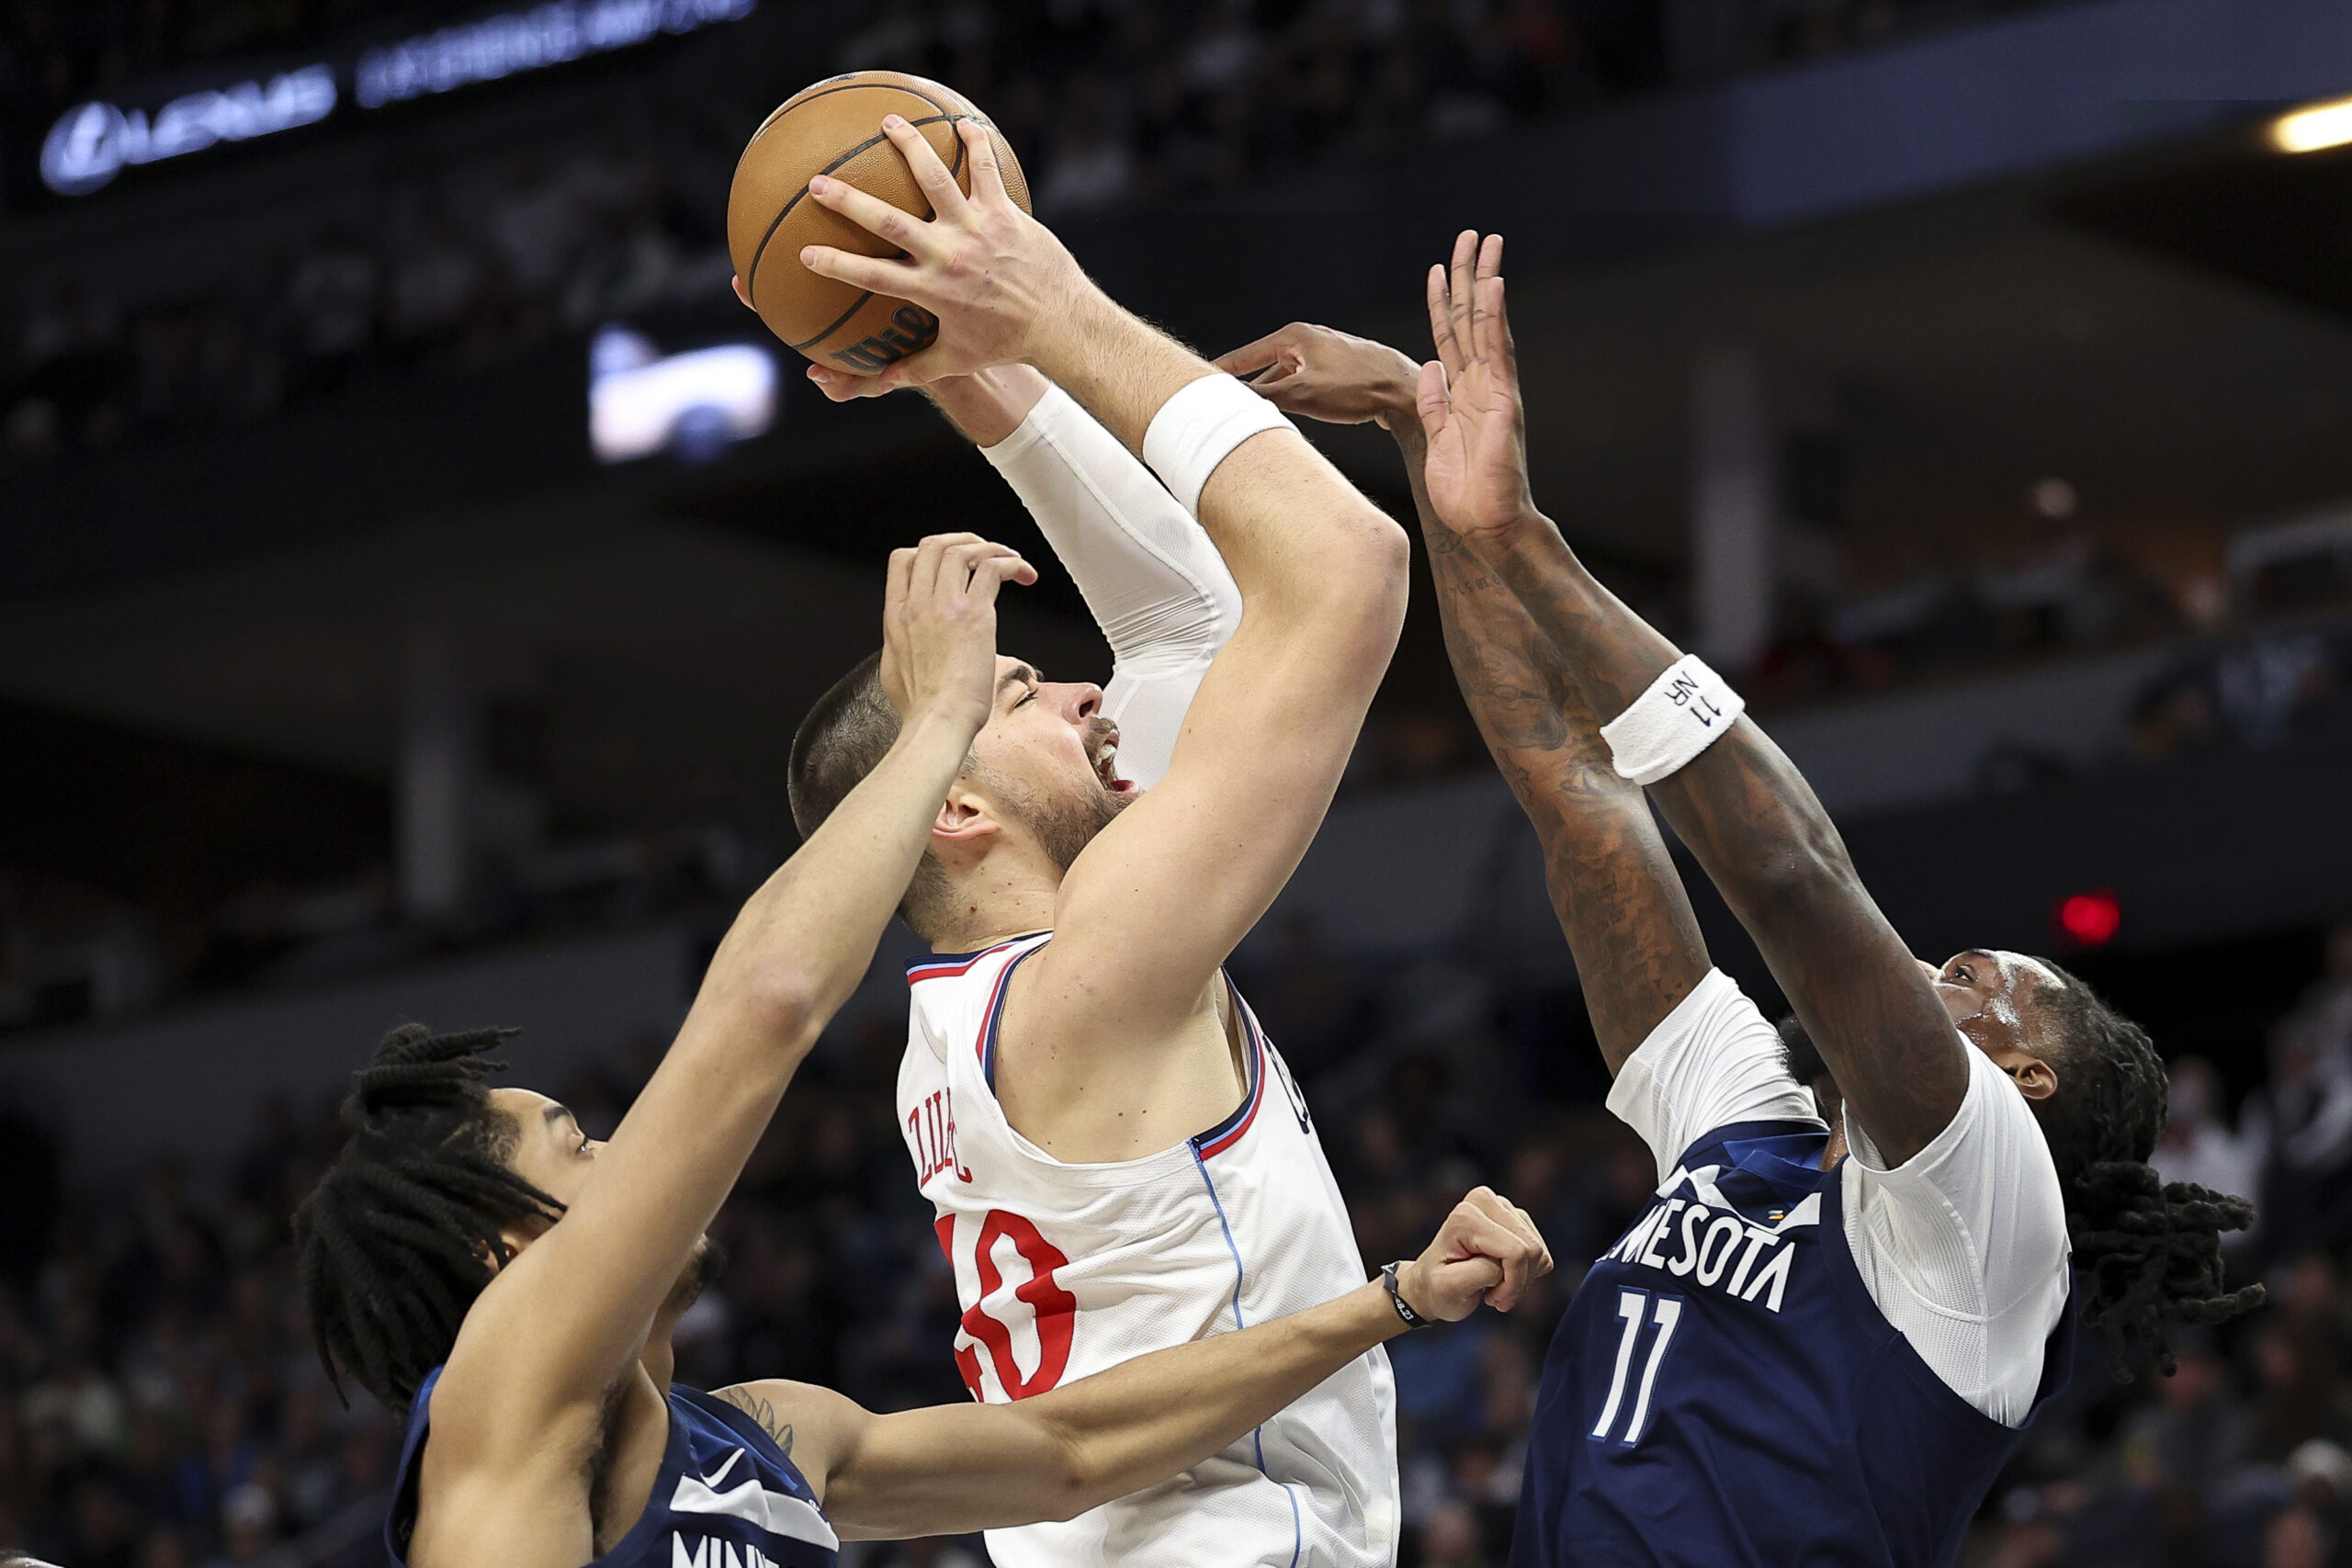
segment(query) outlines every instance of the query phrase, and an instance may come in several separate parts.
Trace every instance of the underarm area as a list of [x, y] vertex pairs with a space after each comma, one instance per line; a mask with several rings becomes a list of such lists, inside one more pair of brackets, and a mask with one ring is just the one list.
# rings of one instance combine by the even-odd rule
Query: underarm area
[[1246, 1091], [1245, 1027], [1219, 976], [1174, 1028], [1149, 1028], [1139, 1020], [1131, 1032], [1114, 1027], [1088, 1032], [1092, 1038], [1074, 1041], [1054, 1026], [1053, 992], [1059, 977], [1032, 963], [1016, 973], [1007, 991], [996, 1056], [995, 1094], [1012, 1129], [1041, 1151], [1063, 1163], [1105, 1163], [1147, 1157], [1175, 1146], [1231, 1115]]

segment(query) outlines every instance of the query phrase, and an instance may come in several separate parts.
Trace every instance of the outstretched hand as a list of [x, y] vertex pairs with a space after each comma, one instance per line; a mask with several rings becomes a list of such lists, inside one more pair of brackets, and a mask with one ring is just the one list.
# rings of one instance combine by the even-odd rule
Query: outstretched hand
[[1383, 344], [1317, 324], [1295, 322], [1214, 360], [1217, 369], [1248, 379], [1250, 385], [1283, 411], [1329, 423], [1374, 422], [1391, 431], [1417, 432], [1416, 387], [1419, 367], [1406, 355]]
[[822, 378], [816, 378], [830, 397], [865, 396], [1032, 357], [1039, 334], [1069, 321], [1091, 285], [1060, 241], [1016, 204], [1007, 193], [990, 137], [976, 120], [959, 118], [955, 126], [971, 169], [968, 196], [919, 130], [895, 114], [883, 119], [882, 131], [901, 154], [933, 213], [921, 220], [833, 176], [819, 175], [808, 182], [811, 197], [901, 250], [901, 258], [869, 257], [819, 244], [803, 248], [799, 260], [813, 272], [876, 293], [910, 300], [939, 318], [938, 336], [932, 345], [868, 379], [873, 389], [836, 389]]
[[895, 549], [890, 556], [885, 609], [885, 642], [879, 674], [886, 694], [903, 723], [928, 713], [967, 725], [974, 734], [988, 718], [995, 685], [996, 599], [1003, 582], [1035, 583], [1037, 573], [1012, 548], [965, 533], [928, 536], [915, 547]]
[[1554, 1262], [1529, 1214], [1482, 1185], [1458, 1202], [1424, 1254], [1399, 1270], [1398, 1287], [1408, 1305], [1424, 1317], [1453, 1323], [1467, 1316], [1483, 1302], [1507, 1313], [1516, 1306], [1532, 1282], [1551, 1271]]
[[1443, 525], [1473, 544], [1498, 541], [1535, 513], [1528, 481], [1523, 411], [1499, 268], [1503, 238], [1464, 231], [1456, 240], [1450, 266], [1432, 266], [1428, 279], [1428, 301], [1437, 360], [1420, 367], [1417, 407], [1428, 446], [1426, 479], [1430, 502]]

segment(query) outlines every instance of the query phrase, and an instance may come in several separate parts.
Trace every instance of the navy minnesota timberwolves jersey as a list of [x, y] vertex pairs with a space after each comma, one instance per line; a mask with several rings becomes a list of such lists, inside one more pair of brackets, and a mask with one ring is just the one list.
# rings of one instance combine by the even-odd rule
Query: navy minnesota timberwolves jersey
[[[589, 1568], [834, 1568], [839, 1545], [802, 1474], [750, 1416], [730, 1404], [673, 1383], [668, 1394], [670, 1427], [665, 1453], [643, 1513], [627, 1534]], [[431, 1395], [441, 1371], [437, 1368], [423, 1382], [413, 1404], [385, 1538], [392, 1562], [404, 1568], [416, 1513], [416, 1490]]]
[[[1624, 1568], [1628, 1565], [1940, 1565], [1955, 1559], [1968, 1521], [2022, 1434], [1979, 1412], [1939, 1379], [1873, 1303], [1847, 1245], [1838, 1173], [1817, 1168], [1826, 1136], [1818, 1124], [1762, 1121], [1715, 1129], [1685, 1152], [1649, 1210], [1589, 1270], [1563, 1318], [1547, 1358], [1529, 1444], [1512, 1560], [1515, 1568]], [[2062, 1388], [2073, 1355], [2071, 1303], [2047, 1342], [2036, 1411]]]

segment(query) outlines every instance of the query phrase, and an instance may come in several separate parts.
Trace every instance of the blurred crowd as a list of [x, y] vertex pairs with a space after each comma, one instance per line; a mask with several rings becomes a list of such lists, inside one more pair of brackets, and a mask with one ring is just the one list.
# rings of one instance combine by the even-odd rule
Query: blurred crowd
[[[8, 1237], [0, 1329], [0, 1539], [25, 1542], [75, 1568], [210, 1568], [210, 1564], [369, 1564], [400, 1425], [361, 1395], [345, 1410], [315, 1364], [290, 1271], [286, 1215], [337, 1145], [329, 1110], [271, 1104], [235, 1168], [202, 1178], [162, 1166], [129, 1187], [65, 1192], [36, 1128], [6, 1127]], [[2208, 1062], [2175, 1061], [2173, 1118], [2157, 1159], [2166, 1175], [2258, 1194], [2261, 1229], [2233, 1243], [2233, 1270], [2269, 1282], [2273, 1305], [2213, 1335], [2181, 1338], [2177, 1376], [2117, 1382], [2090, 1335], [2070, 1392], [2041, 1421], [1972, 1535], [1971, 1568], [2346, 1568], [2352, 1549], [2352, 925], [2334, 934], [2324, 974], [2271, 1030], [2267, 1074], [2237, 1100]], [[1521, 1310], [1394, 1342], [1406, 1507], [1403, 1568], [1500, 1568], [1514, 1517], [1523, 1435], [1546, 1341], [1579, 1271], [1646, 1204], [1657, 1176], [1646, 1151], [1597, 1104], [1603, 1085], [1574, 993], [1530, 992], [1506, 976], [1439, 956], [1336, 955], [1295, 928], [1246, 969], [1241, 981], [1305, 1082], [1369, 1260], [1410, 1254], [1469, 1184], [1492, 1180], [1537, 1215], [1563, 1268]], [[881, 1409], [965, 1398], [947, 1351], [956, 1321], [953, 1289], [909, 1171], [890, 1099], [904, 1021], [887, 1012], [842, 1021], [790, 1095], [714, 1230], [732, 1263], [681, 1325], [680, 1378], [707, 1386], [759, 1374], [812, 1379]], [[554, 1085], [594, 1134], [608, 1133], [661, 1048], [648, 1041], [630, 1062]], [[976, 1540], [848, 1549], [857, 1567], [981, 1565]], [[531, 1082], [529, 1041], [511, 1047], [518, 1080]]]
[[[115, 284], [86, 268], [0, 277], [0, 476], [149, 438], [198, 436], [421, 375], [466, 375], [651, 310], [727, 311], [726, 193], [743, 134], [771, 106], [667, 87], [596, 122], [481, 155], [388, 160], [366, 175], [367, 197], [286, 202], [270, 238], [238, 240], [252, 254], [170, 286]], [[1152, 203], [1206, 199], [1313, 164], [1471, 139], [1623, 96], [1832, 51], [1993, 7], [1994, 0], [768, 0], [791, 9], [794, 43], [826, 66], [904, 68], [947, 80], [989, 106], [1023, 155], [1041, 209], [1060, 221]], [[1795, 435], [1783, 454], [1782, 595], [1771, 640], [1742, 683], [1765, 706], [1864, 693], [1944, 671], [2225, 629], [2271, 608], [2216, 569], [2159, 570], [2085, 526], [2071, 485], [2052, 477], [2032, 487], [2030, 536], [1911, 541], [1918, 559], [1865, 561], [1883, 542], [1846, 536], [1843, 458], [1833, 440]], [[67, 105], [185, 62], [413, 27], [475, 8], [401, 6], [380, 0], [0, 0], [0, 96], [22, 141]], [[1366, 770], [1403, 778], [1476, 762], [1478, 748], [1461, 723], [1400, 728]], [[2191, 694], [2141, 729], [2157, 754], [2218, 732], [2245, 704]], [[2319, 590], [2352, 603], [2352, 554], [2338, 550]]]
[[67, 273], [33, 292], [16, 317], [0, 370], [0, 462], [35, 463], [62, 451], [104, 451], [137, 435], [192, 434], [246, 423], [353, 389], [419, 373], [450, 374], [485, 368], [561, 333], [582, 333], [606, 321], [676, 302], [724, 298], [730, 269], [719, 239], [729, 164], [715, 163], [689, 120], [655, 134], [613, 132], [554, 156], [525, 155], [402, 180], [379, 193], [368, 222], [332, 220], [297, 235], [215, 287], [125, 307], [91, 280]]
[[[1732, 0], [1681, 7], [1653, 0], [961, 0], [945, 5], [773, 0], [838, 68], [900, 67], [947, 81], [990, 107], [1025, 162], [1041, 210], [1058, 219], [1227, 190], [1307, 161], [1468, 139], [1623, 94], [1817, 54], [1989, 7], [1991, 0]], [[228, 280], [183, 297], [119, 299], [83, 279], [16, 280], [0, 310], [0, 470], [75, 450], [104, 450], [130, 436], [231, 426], [421, 365], [476, 367], [554, 334], [673, 299], [723, 299], [728, 267], [719, 245], [727, 186], [743, 134], [771, 106], [702, 96], [630, 135], [634, 153], [550, 147], [538, 156], [412, 179], [378, 193], [366, 221], [322, 222], [289, 207], [287, 231]], [[408, 26], [477, 10], [351, 0], [7, 0], [0, 6], [0, 117], [28, 148], [63, 108], [193, 62], [339, 40], [399, 14]]]
[[[896, 67], [947, 80], [985, 101], [1031, 99], [1010, 118], [1026, 118], [1047, 133], [1035, 144], [1054, 160], [1105, 143], [1129, 148], [1140, 166], [1157, 164], [1166, 134], [1182, 126], [1242, 161], [1230, 173], [1286, 151], [1341, 143], [1362, 130], [1382, 139], [1421, 123], [1433, 135], [1461, 134], [1589, 98], [1835, 52], [1912, 28], [2015, 6], [2020, 0], [1745, 0], [1695, 6], [1664, 0], [999, 0], [859, 6], [826, 0], [769, 0], [824, 34], [849, 28], [841, 68]], [[0, 109], [17, 125], [40, 127], [67, 107], [200, 62], [303, 47], [328, 50], [392, 21], [415, 27], [522, 6], [420, 4], [415, 0], [11, 0], [0, 12]], [[1139, 107], [1131, 117], [1097, 99], [1048, 124], [1042, 100], [1108, 88]]]
[[[2343, 1568], [2352, 1562], [2352, 926], [2333, 935], [2327, 975], [2270, 1032], [2267, 1077], [2233, 1112], [2211, 1065], [2195, 1058], [2172, 1063], [2172, 1116], [2154, 1161], [2165, 1176], [2254, 1194], [2261, 1206], [2256, 1231], [2230, 1244], [2232, 1267], [2267, 1281], [2270, 1305], [2218, 1335], [2190, 1334], [2177, 1339], [2177, 1374], [2116, 1388], [2090, 1364], [2035, 1430], [1980, 1533], [1984, 1568]], [[2147, 1019], [2161, 1044], [2163, 1021]]]
[[2341, 731], [2352, 718], [2352, 635], [2306, 629], [2257, 637], [2240, 645], [2204, 651], [2178, 661], [2148, 684], [2133, 705], [2132, 740], [2135, 754], [2151, 761], [2227, 746], [2262, 751], [2332, 725]]
[[189, 907], [144, 904], [82, 880], [0, 865], [0, 1032], [119, 1018], [194, 998], [238, 989], [327, 983], [457, 951], [628, 929], [734, 907], [780, 862], [784, 853], [752, 824], [731, 817], [707, 816], [635, 833], [532, 848], [483, 865], [463, 908], [441, 919], [413, 919], [401, 908], [390, 870], [371, 865], [346, 882], [298, 887], [263, 877], [217, 903]]
[[[2086, 526], [2071, 484], [2046, 478], [2013, 517], [1990, 516], [1961, 539], [1890, 529], [1866, 536], [1807, 521], [1800, 501], [1787, 499], [1776, 545], [1781, 581], [1772, 637], [1743, 684], [1751, 698], [1784, 703], [1879, 690], [1919, 676], [2230, 631], [2352, 607], [2352, 515], [2197, 532]], [[2324, 636], [2265, 639], [2200, 657], [2234, 673], [2201, 676], [2211, 692], [2205, 716], [2179, 716], [2182, 743], [2230, 730], [2260, 742], [2275, 737], [2295, 708], [2340, 688], [2352, 646]], [[2147, 728], [2143, 754], [2162, 756], [2182, 748]], [[1803, 463], [1783, 464], [1784, 488], [1795, 492]]]
[[[71, 877], [0, 863], [0, 1033], [124, 1018], [198, 997], [334, 981], [458, 951], [637, 928], [653, 920], [692, 919], [734, 905], [780, 861], [785, 850], [750, 812], [710, 812], [605, 838], [548, 843], [533, 837], [485, 856], [461, 908], [424, 920], [403, 909], [390, 866], [378, 863], [340, 882], [299, 886], [264, 877], [209, 901], [166, 906]], [[2086, 769], [2131, 768], [2212, 754], [2256, 758], [2279, 747], [2352, 740], [2352, 623], [2341, 617], [2198, 644], [2160, 665], [2123, 702], [2116, 754], [2086, 761], [1996, 737], [1975, 761], [1968, 785], [1978, 795], [2011, 795], [2085, 777]], [[1492, 764], [1465, 712], [1450, 704], [1378, 711], [1366, 725], [1340, 784], [1348, 797], [1488, 773]], [[1767, 700], [1791, 701], [1766, 672], [1742, 683]]]

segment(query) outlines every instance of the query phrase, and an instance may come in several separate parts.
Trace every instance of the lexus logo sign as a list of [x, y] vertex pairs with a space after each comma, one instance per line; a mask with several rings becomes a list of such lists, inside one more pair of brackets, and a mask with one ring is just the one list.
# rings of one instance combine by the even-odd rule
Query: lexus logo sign
[[81, 195], [105, 186], [124, 166], [148, 164], [200, 151], [223, 141], [240, 141], [315, 122], [331, 115], [338, 100], [335, 74], [330, 64], [319, 63], [276, 76], [266, 84], [251, 80], [221, 89], [190, 93], [168, 102], [152, 115], [101, 101], [85, 103], [67, 111], [53, 126], [43, 145], [40, 167], [45, 185], [62, 195]]

